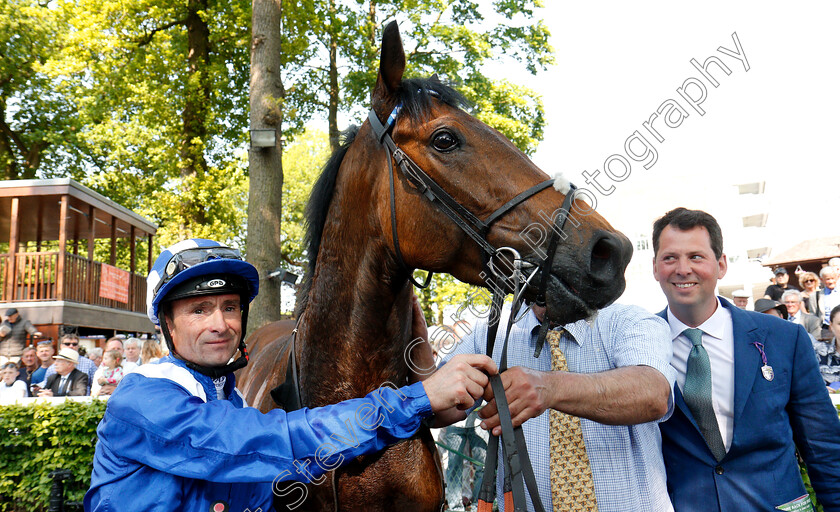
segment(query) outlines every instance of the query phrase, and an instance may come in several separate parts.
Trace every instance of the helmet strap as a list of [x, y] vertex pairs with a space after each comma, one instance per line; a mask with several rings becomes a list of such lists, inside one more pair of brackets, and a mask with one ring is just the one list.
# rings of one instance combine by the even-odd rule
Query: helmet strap
[[171, 355], [184, 362], [187, 367], [202, 374], [214, 379], [227, 375], [246, 366], [249, 360], [249, 355], [244, 340], [247, 327], [247, 321], [249, 309], [249, 304], [246, 297], [242, 297], [242, 325], [240, 342], [238, 348], [241, 356], [226, 365], [212, 367], [200, 365], [185, 359], [179, 355], [175, 349], [168, 326], [165, 313], [161, 312], [159, 319], [161, 330]]

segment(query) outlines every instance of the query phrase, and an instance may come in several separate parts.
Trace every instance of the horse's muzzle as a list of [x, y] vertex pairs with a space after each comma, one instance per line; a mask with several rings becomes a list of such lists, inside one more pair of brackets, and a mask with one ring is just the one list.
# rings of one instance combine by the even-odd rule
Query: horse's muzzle
[[634, 247], [626, 236], [618, 232], [602, 232], [597, 234], [592, 239], [589, 250], [589, 266], [588, 277], [593, 287], [608, 287], [617, 279], [623, 279], [624, 272], [631, 259]]

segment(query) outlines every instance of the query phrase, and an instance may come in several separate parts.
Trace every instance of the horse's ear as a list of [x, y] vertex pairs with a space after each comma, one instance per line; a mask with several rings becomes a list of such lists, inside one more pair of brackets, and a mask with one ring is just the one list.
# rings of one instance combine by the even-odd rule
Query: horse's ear
[[436, 83], [441, 83], [439, 77], [437, 73], [434, 73], [430, 78], [430, 80]]
[[379, 72], [375, 88], [372, 93], [371, 101], [373, 108], [378, 111], [380, 107], [385, 107], [395, 96], [399, 88], [406, 65], [405, 56], [398, 28], [396, 21], [391, 21], [384, 29], [383, 33]]

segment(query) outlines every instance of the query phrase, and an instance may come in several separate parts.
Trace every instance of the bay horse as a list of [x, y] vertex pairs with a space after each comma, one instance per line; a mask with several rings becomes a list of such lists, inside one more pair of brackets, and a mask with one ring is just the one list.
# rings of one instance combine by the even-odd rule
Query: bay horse
[[[464, 282], [486, 286], [487, 261], [480, 243], [444, 214], [407, 174], [399, 172], [396, 161], [406, 155], [470, 214], [485, 220], [512, 198], [547, 180], [547, 176], [501, 134], [465, 112], [461, 95], [436, 79], [403, 79], [405, 56], [395, 21], [384, 29], [378, 78], [371, 95], [372, 118], [347, 137], [340, 150], [333, 154], [314, 187], [307, 208], [308, 268], [298, 297], [296, 342], [289, 343], [293, 322], [280, 322], [258, 329], [249, 339], [251, 362], [239, 375], [239, 387], [249, 404], [265, 412], [276, 406], [269, 392], [285, 380], [289, 351], [295, 350], [302, 406], [313, 408], [364, 395], [387, 382], [404, 386], [411, 374], [403, 353], [411, 340], [412, 322], [410, 268], [449, 273]], [[327, 483], [310, 487], [306, 502], [297, 510], [386, 511], [440, 511], [444, 493], [436, 448], [428, 428], [423, 427], [415, 436], [374, 455], [360, 457], [328, 475]], [[561, 324], [575, 321], [614, 301], [625, 290], [624, 272], [633, 251], [629, 241], [580, 199], [568, 202], [576, 216], [568, 235], [555, 246], [550, 268], [541, 271], [548, 288], [544, 292], [548, 318]], [[552, 216], [567, 197], [550, 186], [541, 188], [494, 220], [484, 234], [487, 245], [514, 248], [524, 261], [540, 265], [550, 244], [522, 234], [535, 227], [550, 233]], [[382, 147], [382, 125], [392, 125], [390, 135], [402, 154], [394, 158]], [[387, 121], [391, 112], [398, 112], [395, 120]], [[277, 510], [293, 509], [287, 504]]]

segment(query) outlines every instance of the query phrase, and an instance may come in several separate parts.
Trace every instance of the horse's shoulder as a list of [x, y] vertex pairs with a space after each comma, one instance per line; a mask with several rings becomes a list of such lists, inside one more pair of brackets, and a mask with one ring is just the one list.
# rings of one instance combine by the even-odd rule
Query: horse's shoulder
[[283, 320], [270, 323], [257, 329], [248, 337], [246, 342], [250, 355], [249, 364], [237, 374], [237, 386], [246, 398], [248, 404], [263, 409], [274, 403], [270, 401], [270, 390], [282, 383], [285, 376], [291, 346], [291, 335], [296, 323], [292, 320]]

